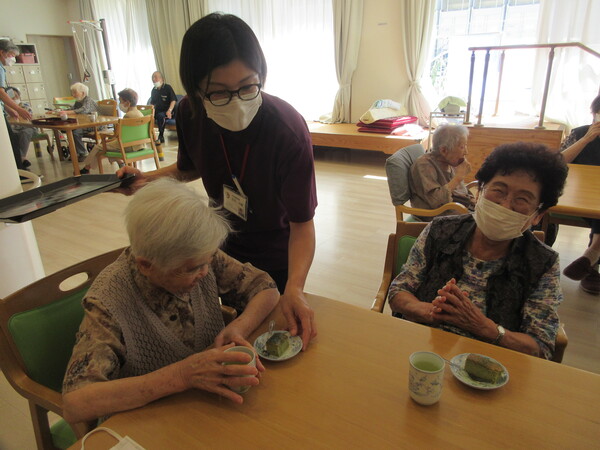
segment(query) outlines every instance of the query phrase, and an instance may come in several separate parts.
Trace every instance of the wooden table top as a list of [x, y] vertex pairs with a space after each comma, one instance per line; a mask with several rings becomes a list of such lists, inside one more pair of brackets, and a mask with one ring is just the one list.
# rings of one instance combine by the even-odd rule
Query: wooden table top
[[596, 166], [573, 164], [569, 164], [569, 172], [563, 195], [559, 199], [558, 204], [550, 209], [550, 211], [557, 213], [589, 218], [600, 219], [600, 166]]
[[[75, 123], [70, 123], [52, 124], [50, 123], [41, 125], [32, 123], [33, 122], [21, 119], [13, 119], [9, 122], [18, 125], [41, 128], [47, 129], [66, 130], [71, 130], [81, 128], [89, 128], [118, 123], [119, 117], [109, 116], [98, 116], [95, 121], [90, 120], [89, 115], [85, 114], [70, 114], [68, 118], [74, 118], [78, 121]], [[33, 120], [40, 119], [45, 119], [54, 117], [58, 117], [55, 115], [43, 115], [39, 116], [35, 116]]]
[[326, 124], [318, 122], [309, 122], [307, 123], [312, 139], [313, 145], [319, 146], [381, 151], [387, 154], [392, 154], [401, 148], [421, 142], [422, 138], [398, 136], [383, 134], [359, 132], [356, 124], [339, 123], [335, 124]]
[[[132, 438], [147, 449], [178, 448], [454, 448], [597, 448], [600, 437], [600, 375], [558, 364], [317, 296], [308, 295], [316, 314], [320, 334], [305, 352], [285, 362], [264, 362], [267, 369], [259, 384], [244, 395], [244, 404], [236, 405], [215, 395], [199, 391], [190, 391], [165, 398], [139, 409], [117, 414], [102, 424]], [[427, 407], [416, 404], [408, 394], [408, 358], [411, 353], [420, 350], [433, 351], [448, 359], [460, 353], [473, 352], [489, 355], [504, 364], [511, 376], [507, 385], [492, 391], [475, 390], [460, 383], [446, 366], [442, 396], [439, 403]], [[112, 437], [100, 432], [86, 439], [86, 449], [104, 449], [116, 444]], [[267, 330], [267, 319], [256, 334]], [[278, 312], [277, 325], [284, 323]]]

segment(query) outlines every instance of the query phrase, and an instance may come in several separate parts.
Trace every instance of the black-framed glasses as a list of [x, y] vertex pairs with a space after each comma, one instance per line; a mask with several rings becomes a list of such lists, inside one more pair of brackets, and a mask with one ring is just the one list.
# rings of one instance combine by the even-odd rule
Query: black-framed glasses
[[256, 83], [243, 86], [234, 91], [228, 90], [219, 90], [208, 93], [205, 94], [205, 98], [209, 100], [212, 105], [219, 106], [224, 106], [230, 103], [234, 95], [237, 95], [242, 101], [247, 101], [255, 99], [259, 94], [262, 87], [262, 83]]

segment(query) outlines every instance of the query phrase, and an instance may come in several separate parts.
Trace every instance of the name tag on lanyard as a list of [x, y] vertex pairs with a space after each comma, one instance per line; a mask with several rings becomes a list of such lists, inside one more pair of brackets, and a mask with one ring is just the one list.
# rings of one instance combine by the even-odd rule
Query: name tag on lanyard
[[223, 184], [223, 205], [225, 209], [239, 217], [243, 220], [247, 222], [248, 208], [248, 197], [242, 193], [237, 192], [234, 188]]

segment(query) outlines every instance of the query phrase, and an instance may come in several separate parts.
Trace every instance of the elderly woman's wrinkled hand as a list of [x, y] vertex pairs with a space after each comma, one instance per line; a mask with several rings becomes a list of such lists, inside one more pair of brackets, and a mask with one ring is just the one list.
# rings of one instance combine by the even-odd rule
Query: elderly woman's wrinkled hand
[[231, 400], [236, 403], [243, 403], [243, 397], [227, 387], [254, 386], [259, 384], [258, 369], [250, 365], [230, 364], [226, 365], [222, 363], [248, 363], [251, 359], [249, 355], [241, 352], [224, 352], [235, 345], [232, 344], [194, 354], [176, 364], [178, 365], [178, 377], [184, 391], [191, 388], [200, 389], [215, 393]]
[[467, 331], [477, 334], [477, 330], [481, 329], [488, 320], [481, 310], [474, 305], [470, 299], [467, 292], [461, 290], [456, 284], [455, 279], [451, 279], [442, 289], [438, 290], [438, 296], [432, 302], [433, 309], [432, 316], [434, 320], [441, 321], [456, 326], [461, 329]]
[[[236, 328], [234, 321], [223, 329], [216, 337], [214, 343], [215, 347], [223, 346], [229, 344], [244, 346], [249, 348], [256, 352], [254, 348], [246, 339], [242, 332]], [[260, 373], [265, 371], [264, 366], [257, 355], [257, 362], [256, 366]]]

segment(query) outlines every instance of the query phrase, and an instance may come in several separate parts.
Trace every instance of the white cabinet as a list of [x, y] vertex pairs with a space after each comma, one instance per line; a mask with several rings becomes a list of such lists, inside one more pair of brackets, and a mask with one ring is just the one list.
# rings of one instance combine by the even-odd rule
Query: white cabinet
[[42, 70], [39, 64], [36, 47], [34, 44], [15, 44], [20, 48], [21, 56], [17, 57], [17, 61], [22, 60], [23, 64], [18, 62], [14, 65], [6, 68], [7, 72], [6, 76], [8, 86], [12, 86], [18, 88], [21, 94], [22, 101], [30, 103], [35, 114], [45, 114], [45, 108], [51, 107], [51, 103], [47, 99]]

